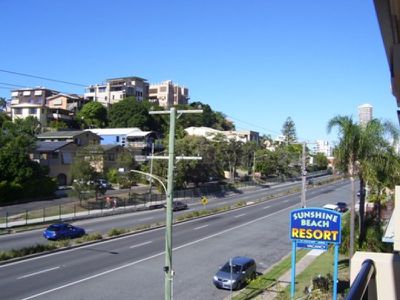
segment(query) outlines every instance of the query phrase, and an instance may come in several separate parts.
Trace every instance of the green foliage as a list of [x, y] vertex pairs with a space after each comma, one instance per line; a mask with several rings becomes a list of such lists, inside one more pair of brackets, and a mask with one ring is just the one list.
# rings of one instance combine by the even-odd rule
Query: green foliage
[[128, 232], [128, 230], [126, 229], [122, 229], [114, 228], [112, 229], [106, 234], [110, 237], [118, 236]]
[[82, 124], [82, 127], [87, 128], [102, 128], [106, 126], [107, 124], [107, 111], [105, 107], [99, 102], [90, 102], [86, 104], [82, 107], [82, 109], [77, 113], [76, 118], [76, 120]]
[[57, 120], [54, 120], [49, 123], [49, 127], [57, 130], [68, 129], [68, 126], [65, 122]]
[[161, 126], [153, 116], [149, 114], [151, 104], [145, 101], [141, 102], [136, 100], [135, 97], [129, 97], [119, 102], [114, 104], [109, 110], [109, 126], [112, 128], [120, 128], [137, 127], [143, 130], [151, 130], [160, 131]]
[[317, 153], [314, 157], [314, 161], [315, 171], [322, 170], [326, 170], [328, 165], [328, 160], [326, 156], [322, 153]]
[[284, 134], [285, 138], [285, 142], [288, 144], [296, 142], [297, 140], [295, 125], [294, 121], [290, 118], [292, 117], [288, 117], [284, 123], [281, 131], [283, 136]]
[[28, 155], [32, 150], [34, 146], [34, 142], [31, 135], [32, 131], [28, 126], [33, 119], [28, 119], [26, 123], [22, 121], [17, 123], [22, 126], [19, 129], [16, 124], [7, 124], [3, 131], [0, 131], [0, 201], [8, 202], [24, 198], [34, 198], [44, 196], [52, 196], [56, 188], [56, 183], [48, 175], [48, 169], [41, 166], [36, 162], [31, 160]]

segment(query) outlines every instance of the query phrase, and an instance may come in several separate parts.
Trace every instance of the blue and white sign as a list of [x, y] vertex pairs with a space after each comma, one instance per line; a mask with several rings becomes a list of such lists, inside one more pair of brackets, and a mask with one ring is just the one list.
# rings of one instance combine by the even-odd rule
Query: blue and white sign
[[302, 209], [293, 210], [291, 213], [290, 239], [299, 241], [309, 241], [339, 244], [341, 243], [341, 213], [330, 210], [318, 208], [304, 208]]

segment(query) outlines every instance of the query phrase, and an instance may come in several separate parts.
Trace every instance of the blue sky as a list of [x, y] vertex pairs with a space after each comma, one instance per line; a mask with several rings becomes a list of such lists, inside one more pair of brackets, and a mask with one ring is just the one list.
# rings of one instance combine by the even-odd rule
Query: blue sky
[[[295, 123], [298, 139], [312, 141], [316, 139], [337, 140], [336, 132], [327, 135], [326, 126], [328, 120], [339, 114], [358, 119], [357, 106], [366, 103], [373, 105], [375, 117], [397, 123], [395, 98], [391, 94], [389, 70], [372, 0], [300, 1], [274, 0], [180, 0], [114, 1], [86, 0], [52, 1], [15, 0], [0, 2], [1, 37], [0, 48], [0, 69], [30, 74], [87, 85], [99, 83], [108, 78], [133, 75], [146, 78], [151, 84], [170, 79], [189, 88], [191, 100], [209, 104], [214, 110], [222, 112], [235, 122], [237, 129], [249, 129], [274, 136], [280, 134], [283, 122], [290, 116]], [[61, 91], [83, 94], [83, 88], [0, 72], [0, 97], [11, 97], [5, 83], [26, 86], [43, 86]]]

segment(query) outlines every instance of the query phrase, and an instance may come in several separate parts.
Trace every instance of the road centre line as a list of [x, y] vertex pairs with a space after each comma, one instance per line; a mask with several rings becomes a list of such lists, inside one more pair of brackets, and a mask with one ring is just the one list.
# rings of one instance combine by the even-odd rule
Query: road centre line
[[210, 225], [207, 224], [206, 225], [200, 226], [193, 229], [194, 230], [198, 230], [206, 227]]
[[[22, 300], [28, 300], [36, 298], [40, 296], [48, 294], [52, 292], [84, 282], [116, 271], [129, 267], [148, 260], [164, 255], [165, 251], [161, 252], [153, 255], [146, 258], [141, 259], [137, 261], [134, 261], [129, 263], [106, 271], [75, 281], [69, 283], [49, 290], [44, 291], [40, 293], [21, 299]], [[296, 203], [296, 204], [275, 212], [267, 215], [230, 228], [224, 230], [208, 236], [202, 238], [179, 246], [172, 249], [174, 251], [196, 244], [209, 239], [226, 233], [259, 221], [270, 217], [277, 214], [293, 208], [294, 207], [299, 207], [300, 203]]]
[[58, 269], [61, 267], [59, 266], [56, 267], [47, 269], [36, 272], [22, 276], [17, 278], [17, 280], [18, 280], [30, 277], [41, 274], [47, 272]]
[[242, 213], [244, 214], [240, 214], [233, 217], [238, 218], [246, 215], [246, 213]]
[[149, 241], [145, 242], [135, 245], [128, 247], [131, 249], [146, 245], [152, 243], [152, 241]]
[[[81, 249], [89, 248], [93, 246], [93, 244], [84, 245], [80, 246], [70, 249], [62, 251], [53, 252], [45, 255], [41, 255], [27, 259], [17, 261], [9, 263], [2, 265], [0, 265], [0, 269], [8, 267], [14, 265], [23, 263], [27, 261], [33, 260], [37, 260], [45, 258], [51, 256], [60, 255], [61, 253], [77, 251]], [[128, 235], [95, 243], [98, 244], [105, 244], [113, 242], [116, 240], [119, 240], [131, 238], [134, 236], [138, 236], [148, 233], [146, 232], [140, 232], [133, 235]], [[197, 222], [199, 219], [194, 219], [186, 222], [178, 223], [172, 226], [182, 226], [189, 223]], [[284, 198], [289, 196], [285, 195], [267, 201], [275, 202], [279, 201]], [[235, 212], [231, 210], [229, 210], [218, 214], [223, 215], [233, 213]], [[165, 227], [161, 227], [159, 228], [153, 229], [153, 231], [165, 230]], [[203, 220], [214, 217], [213, 215], [202, 218]], [[246, 206], [241, 207], [235, 210], [236, 211], [247, 208]], [[261, 205], [264, 203], [259, 203], [253, 206]], [[227, 202], [227, 201], [219, 203], [221, 204]]]
[[139, 219], [136, 221], [142, 221], [154, 219], [154, 217], [147, 217], [145, 218]]
[[[61, 253], [77, 251], [81, 249], [89, 248], [93, 246], [93, 244], [87, 244], [89, 245], [84, 245], [73, 248], [67, 250], [54, 252], [49, 254], [43, 255], [38, 256], [27, 259], [17, 261], [1, 265], [0, 264], [0, 269], [23, 263], [27, 261], [33, 260], [37, 260], [42, 259], [47, 257], [61, 254]], [[104, 241], [98, 242], [95, 244], [104, 244], [114, 242], [115, 240], [119, 240], [131, 238], [134, 236], [139, 236], [147, 233], [145, 232], [140, 232], [133, 235], [129, 235], [120, 237]], [[268, 200], [268, 202], [274, 202], [280, 201], [285, 198], [289, 196], [285, 195]], [[199, 219], [189, 220], [190, 221], [175, 224], [172, 226], [182, 226], [189, 223], [197, 222]], [[226, 211], [219, 214], [219, 215], [223, 215], [228, 214], [234, 212], [230, 210], [231, 211]], [[158, 228], [152, 230], [154, 231], [161, 230], [165, 230], [165, 227]], [[345, 183], [340, 183], [341, 187], [338, 189], [344, 189]], [[215, 215], [207, 216], [201, 219], [205, 220], [206, 218], [211, 218]], [[306, 200], [309, 201], [317, 196], [311, 196]], [[254, 205], [254, 206], [263, 205], [264, 201]], [[247, 208], [247, 206], [242, 207], [235, 210], [238, 210]], [[339, 187], [334, 184], [331, 184], [337, 188]], [[294, 207], [297, 205], [295, 204], [289, 207]], [[221, 204], [226, 202], [220, 202]]]
[[272, 206], [266, 206], [262, 208], [263, 210], [266, 209], [270, 208]]

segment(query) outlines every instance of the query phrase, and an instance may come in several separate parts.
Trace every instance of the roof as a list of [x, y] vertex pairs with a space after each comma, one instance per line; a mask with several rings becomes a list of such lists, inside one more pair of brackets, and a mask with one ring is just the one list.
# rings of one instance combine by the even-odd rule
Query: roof
[[106, 79], [107, 82], [111, 81], [122, 80], [133, 80], [131, 79], [136, 80], [146, 81], [148, 80], [140, 77], [134, 76], [129, 76], [127, 77], [122, 77], [114, 78]]
[[84, 131], [90, 131], [96, 134], [105, 136], [106, 135], [127, 135], [134, 132], [142, 132], [139, 128], [133, 127], [135, 128], [112, 128], [94, 129], [87, 129]]
[[41, 139], [46, 138], [72, 138], [76, 136], [84, 133], [86, 131], [79, 130], [81, 131], [63, 131], [47, 132], [37, 135], [37, 138]]
[[79, 100], [80, 98], [79, 96], [75, 94], [70, 94], [61, 93], [47, 97], [48, 101], [49, 100], [62, 96], [73, 99], [75, 99]]
[[62, 141], [48, 142], [40, 141], [36, 143], [36, 151], [43, 152], [52, 152], [57, 150], [67, 145], [73, 143], [71, 142]]
[[152, 131], [141, 131], [139, 132], [133, 132], [127, 135], [129, 137], [141, 137], [149, 135], [150, 134], [154, 132]]

